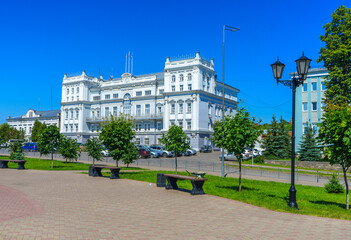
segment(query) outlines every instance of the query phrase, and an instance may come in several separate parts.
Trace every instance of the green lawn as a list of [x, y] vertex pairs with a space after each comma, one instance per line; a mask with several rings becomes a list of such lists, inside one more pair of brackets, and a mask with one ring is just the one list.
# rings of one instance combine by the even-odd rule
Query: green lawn
[[[287, 206], [290, 184], [254, 180], [242, 179], [242, 192], [237, 192], [238, 184], [238, 179], [229, 177], [225, 178], [210, 175], [206, 175], [207, 181], [204, 185], [204, 193], [235, 200], [276, 211], [310, 215], [333, 218], [351, 220], [351, 212], [345, 209], [346, 194], [328, 194], [323, 187], [317, 187], [296, 185], [297, 193], [297, 201], [299, 210], [293, 209]], [[121, 178], [156, 183], [156, 179], [157, 173], [175, 173], [166, 171], [141, 171], [137, 172], [120, 172]], [[192, 187], [190, 181], [178, 180], [178, 187], [190, 190]], [[106, 172], [104, 175], [108, 176], [111, 174]], [[187, 175], [184, 171], [179, 174]]]
[[[67, 162], [54, 160], [54, 168], [51, 168], [51, 160], [40, 159], [36, 158], [25, 158], [26, 161], [25, 166], [26, 169], [45, 170], [55, 170], [53, 171], [62, 170], [88, 170], [90, 164], [86, 164], [78, 162]], [[121, 166], [121, 170], [143, 170], [142, 168], [128, 167], [130, 168], [122, 167]], [[8, 162], [8, 167], [11, 168], [16, 168], [18, 167], [17, 163]], [[0, 156], [0, 159], [9, 159], [9, 157], [7, 156]], [[98, 162], [94, 162], [97, 164], [102, 164], [104, 163]]]

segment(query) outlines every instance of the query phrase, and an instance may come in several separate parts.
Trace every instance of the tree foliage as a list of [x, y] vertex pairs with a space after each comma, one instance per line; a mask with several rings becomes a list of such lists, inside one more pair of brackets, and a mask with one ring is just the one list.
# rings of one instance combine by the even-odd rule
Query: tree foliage
[[326, 45], [320, 49], [320, 56], [316, 62], [323, 62], [324, 66], [328, 69], [329, 75], [327, 76], [325, 97], [330, 103], [337, 104], [351, 103], [351, 9], [344, 6], [341, 6], [336, 9], [332, 15], [332, 21], [324, 25], [325, 33], [324, 35], [320, 36], [321, 41]]
[[41, 155], [50, 154], [51, 152], [51, 157], [52, 163], [51, 168], [53, 168], [53, 154], [54, 152], [59, 146], [60, 141], [62, 136], [59, 132], [59, 129], [55, 126], [57, 125], [49, 125], [48, 128], [43, 131], [39, 138], [38, 145], [38, 151], [39, 149]]
[[343, 193], [344, 191], [344, 186], [340, 183], [339, 179], [338, 179], [336, 174], [333, 174], [331, 179], [329, 180], [328, 184], [325, 184], [325, 188], [328, 193]]
[[175, 164], [176, 174], [177, 172], [177, 156], [181, 155], [182, 153], [186, 152], [186, 150], [190, 148], [189, 139], [185, 133], [184, 132], [181, 126], [172, 125], [169, 129], [167, 133], [163, 134], [162, 138], [160, 140], [161, 143], [165, 145], [165, 149], [169, 151], [173, 151], [175, 155]]
[[129, 166], [129, 164], [133, 163], [135, 159], [137, 159], [139, 155], [138, 149], [133, 143], [129, 143], [131, 144], [129, 145], [127, 153], [123, 155], [122, 160], [123, 163], [127, 165], [128, 168]]
[[10, 146], [10, 159], [15, 160], [24, 160], [25, 158], [23, 151], [22, 144], [22, 142], [20, 141], [13, 141], [15, 142], [11, 142], [9, 148]]
[[124, 155], [129, 153], [130, 144], [135, 135], [134, 126], [134, 120], [130, 116], [122, 114], [118, 116], [109, 115], [111, 116], [103, 122], [100, 134], [100, 138], [106, 147], [109, 152], [110, 156], [116, 161], [116, 165], [118, 166], [118, 161], [121, 160]]
[[253, 148], [255, 142], [261, 133], [262, 131], [256, 122], [255, 118], [250, 116], [249, 112], [247, 112], [245, 108], [239, 108], [235, 116], [225, 116], [225, 121], [217, 121], [214, 125], [214, 129], [213, 140], [216, 145], [223, 148], [227, 149], [228, 152], [233, 152], [239, 162], [239, 191], [241, 191], [241, 165], [243, 158], [242, 154], [244, 151], [245, 147]]
[[265, 149], [263, 153], [264, 157], [269, 157], [275, 159], [283, 159], [291, 157], [291, 138], [289, 134], [289, 130], [290, 124], [281, 117], [279, 124], [273, 114], [271, 123], [266, 130], [266, 138], [263, 142], [262, 147]]
[[39, 141], [39, 137], [40, 135], [47, 127], [45, 123], [46, 122], [42, 123], [38, 120], [35, 120], [32, 131], [31, 137], [31, 141], [33, 142], [37, 142]]
[[6, 123], [4, 123], [0, 125], [0, 144], [8, 142], [11, 139], [24, 139], [24, 132], [22, 129], [21, 131], [16, 129], [17, 128], [12, 127], [8, 124]]
[[326, 148], [324, 153], [326, 158], [332, 164], [338, 164], [342, 166], [346, 188], [346, 208], [349, 209], [349, 193], [348, 188], [347, 177], [346, 173], [351, 165], [351, 108], [348, 104], [338, 105], [327, 104], [325, 108], [325, 112], [320, 125], [319, 136], [320, 140], [325, 144]]
[[321, 158], [321, 151], [319, 147], [318, 146], [318, 142], [316, 137], [311, 126], [308, 126], [305, 133], [304, 134], [300, 145], [301, 145], [300, 149], [298, 150], [297, 154], [299, 154], [299, 160], [302, 161], [319, 161]]
[[101, 140], [98, 140], [100, 139], [93, 137], [95, 138], [88, 139], [86, 144], [88, 155], [89, 156], [93, 158], [93, 165], [94, 165], [95, 160], [100, 161], [101, 161], [103, 156], [102, 151], [105, 149], [102, 144]]
[[57, 151], [66, 159], [66, 163], [68, 158], [71, 162], [73, 159], [77, 160], [77, 159], [80, 155], [80, 149], [76, 139], [68, 138], [70, 137], [61, 136]]

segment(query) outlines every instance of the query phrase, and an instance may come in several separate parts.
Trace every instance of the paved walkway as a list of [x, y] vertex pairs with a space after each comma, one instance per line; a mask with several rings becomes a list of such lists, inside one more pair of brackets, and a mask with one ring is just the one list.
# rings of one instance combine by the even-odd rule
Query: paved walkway
[[94, 178], [84, 174], [70, 172], [0, 169], [0, 239], [153, 239], [348, 239], [351, 234], [351, 222], [347, 221], [275, 212], [235, 201], [208, 195], [192, 196], [186, 192], [177, 191], [158, 188], [153, 184], [123, 179]]

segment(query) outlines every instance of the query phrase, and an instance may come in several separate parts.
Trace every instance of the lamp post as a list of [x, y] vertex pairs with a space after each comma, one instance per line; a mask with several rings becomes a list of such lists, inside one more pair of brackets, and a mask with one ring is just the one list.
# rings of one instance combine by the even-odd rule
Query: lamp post
[[303, 84], [304, 80], [306, 80], [311, 60], [304, 56], [304, 53], [300, 58], [296, 60], [297, 69], [298, 77], [296, 77], [294, 73], [292, 80], [279, 80], [282, 76], [285, 65], [279, 61], [279, 57], [276, 62], [271, 65], [273, 71], [274, 77], [277, 81], [277, 86], [279, 82], [280, 83], [291, 88], [293, 92], [292, 115], [292, 142], [291, 165], [291, 186], [289, 190], [289, 201], [288, 206], [295, 208], [299, 208], [296, 202], [296, 190], [294, 185], [295, 183], [295, 107], [296, 89], [298, 86]]
[[[224, 83], [225, 77], [225, 31], [230, 31], [234, 32], [241, 29], [238, 28], [225, 25], [223, 25], [223, 78], [222, 95], [222, 119], [223, 123], [225, 121], [224, 114], [224, 106], [225, 90], [224, 92], [225, 87]], [[221, 160], [222, 164], [222, 177], [226, 176], [225, 175], [224, 170], [224, 149], [222, 146], [222, 156]]]

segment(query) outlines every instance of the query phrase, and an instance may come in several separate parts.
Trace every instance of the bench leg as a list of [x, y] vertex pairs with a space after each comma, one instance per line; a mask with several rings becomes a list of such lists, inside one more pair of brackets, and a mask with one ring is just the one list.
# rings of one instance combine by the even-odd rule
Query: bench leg
[[26, 162], [19, 162], [18, 164], [18, 168], [16, 169], [25, 169], [25, 165], [24, 167], [25, 163]]
[[109, 169], [111, 170], [111, 174], [110, 179], [119, 179], [120, 178], [119, 173], [120, 169]]
[[89, 166], [89, 176], [98, 177], [98, 176], [102, 176], [101, 172], [101, 168], [96, 168], [92, 166]]
[[205, 194], [202, 187], [203, 187], [204, 181], [191, 181], [193, 186], [193, 188], [191, 192], [192, 195], [198, 195]]
[[0, 164], [0, 168], [8, 168], [8, 161], [1, 161]]
[[175, 182], [177, 182], [177, 178], [168, 177], [167, 175], [166, 179], [167, 177], [167, 182], [168, 182], [165, 188], [168, 189], [178, 189], [177, 183]]

